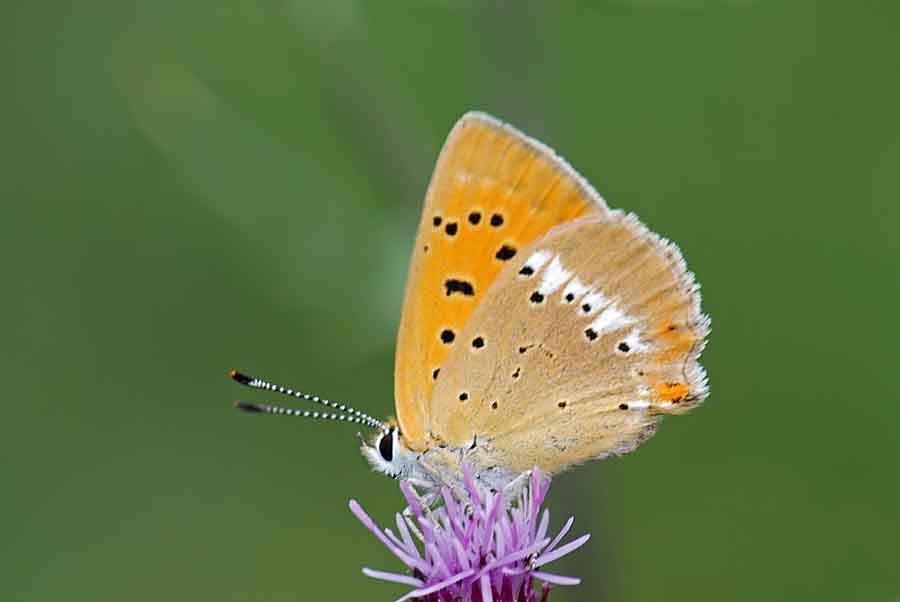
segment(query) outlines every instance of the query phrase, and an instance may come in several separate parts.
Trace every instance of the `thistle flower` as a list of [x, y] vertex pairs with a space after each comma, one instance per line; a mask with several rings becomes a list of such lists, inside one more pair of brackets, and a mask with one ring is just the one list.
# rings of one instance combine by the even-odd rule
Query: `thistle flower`
[[[409, 484], [401, 481], [400, 487], [411, 512], [408, 525], [401, 513], [396, 514], [397, 534], [386, 528], [382, 531], [354, 499], [350, 501], [350, 510], [384, 545], [408, 567], [412, 574], [401, 574], [363, 568], [363, 573], [372, 578], [404, 584], [415, 588], [396, 602], [414, 599], [426, 602], [538, 602], [534, 580], [541, 582], [541, 601], [546, 602], [552, 585], [577, 585], [581, 579], [546, 573], [539, 568], [577, 549], [590, 538], [586, 534], [562, 546], [558, 545], [571, 527], [574, 519], [570, 517], [556, 537], [548, 537], [549, 511], [540, 509], [551, 484], [536, 468], [516, 504], [505, 505], [502, 492], [490, 493], [476, 486], [469, 466], [463, 466], [466, 499], [456, 499], [445, 486], [441, 491], [442, 506], [435, 508], [426, 507]], [[422, 551], [413, 539], [413, 533], [420, 540]]]

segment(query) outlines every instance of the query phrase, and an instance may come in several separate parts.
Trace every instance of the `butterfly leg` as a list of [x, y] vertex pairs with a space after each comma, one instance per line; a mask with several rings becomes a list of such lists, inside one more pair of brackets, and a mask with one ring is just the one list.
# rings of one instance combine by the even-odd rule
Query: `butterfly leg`
[[414, 488], [418, 488], [424, 490], [428, 490], [434, 488], [435, 484], [431, 481], [415, 478], [410, 478], [406, 479], [407, 484], [408, 483]]
[[424, 537], [416, 523], [415, 517], [408, 505], [402, 512], [402, 516], [407, 525], [412, 533], [419, 539], [419, 541], [424, 543]]
[[530, 482], [533, 474], [533, 470], [529, 470], [520, 474], [504, 486], [503, 491], [505, 500], [512, 501], [518, 499], [527, 486]]
[[441, 487], [446, 487], [450, 489], [454, 497], [458, 500], [465, 500], [469, 497], [467, 488], [461, 474], [459, 454], [452, 450], [433, 448], [418, 458], [419, 465], [422, 470], [422, 475], [431, 487], [439, 494]]
[[424, 536], [421, 532], [416, 524], [415, 517], [411, 512], [409, 507], [406, 507], [402, 513], [403, 518], [411, 532], [418, 538], [420, 542], [424, 543]]

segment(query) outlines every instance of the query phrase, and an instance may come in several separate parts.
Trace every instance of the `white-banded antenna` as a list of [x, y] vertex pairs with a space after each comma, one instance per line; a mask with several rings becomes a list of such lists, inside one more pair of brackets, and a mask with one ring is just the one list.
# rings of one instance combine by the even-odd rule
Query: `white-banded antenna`
[[330, 413], [311, 410], [304, 410], [293, 408], [288, 408], [279, 406], [241, 401], [235, 401], [233, 406], [244, 411], [254, 413], [261, 413], [299, 417], [332, 420], [342, 422], [364, 424], [368, 426], [373, 426], [361, 417], [346, 414]]
[[320, 404], [343, 413], [330, 413], [292, 409], [266, 404], [258, 404], [240, 401], [235, 402], [235, 407], [246, 411], [314, 418], [322, 418], [345, 422], [356, 423], [383, 430], [388, 429], [384, 423], [362, 412], [344, 404], [333, 402], [315, 395], [298, 391], [232, 370], [229, 375], [232, 379], [241, 384], [251, 388], [270, 391]]

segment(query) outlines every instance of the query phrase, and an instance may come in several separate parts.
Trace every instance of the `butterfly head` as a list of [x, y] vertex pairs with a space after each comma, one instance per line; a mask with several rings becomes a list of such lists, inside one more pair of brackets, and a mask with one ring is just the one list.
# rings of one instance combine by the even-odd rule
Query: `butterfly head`
[[374, 470], [396, 479], [406, 479], [415, 471], [417, 464], [417, 454], [409, 449], [395, 421], [391, 420], [385, 424], [386, 428], [377, 433], [371, 440], [367, 441], [361, 437], [361, 452]]

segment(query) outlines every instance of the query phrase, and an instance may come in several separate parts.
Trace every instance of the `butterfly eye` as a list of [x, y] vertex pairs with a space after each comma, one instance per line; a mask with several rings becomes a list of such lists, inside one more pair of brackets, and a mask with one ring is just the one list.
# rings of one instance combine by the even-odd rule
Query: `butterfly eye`
[[384, 434], [378, 441], [378, 449], [380, 454], [385, 461], [390, 462], [392, 461], [393, 453], [393, 431], [391, 430]]

